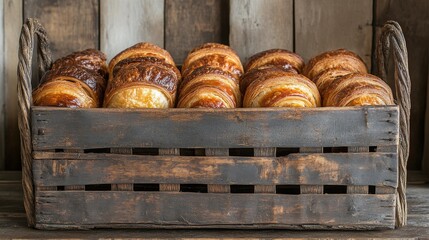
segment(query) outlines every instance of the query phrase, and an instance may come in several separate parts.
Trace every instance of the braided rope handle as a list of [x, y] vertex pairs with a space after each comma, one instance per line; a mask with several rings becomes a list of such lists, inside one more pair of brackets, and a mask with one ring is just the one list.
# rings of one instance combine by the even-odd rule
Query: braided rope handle
[[383, 26], [382, 31], [377, 47], [377, 58], [378, 74], [382, 79], [386, 80], [390, 54], [392, 51], [395, 68], [394, 73], [396, 95], [400, 110], [399, 118], [400, 128], [398, 155], [399, 155], [399, 173], [398, 186], [396, 200], [396, 227], [404, 226], [407, 222], [407, 211], [406, 190], [407, 172], [406, 168], [409, 155], [410, 123], [410, 114], [411, 102], [410, 98], [411, 84], [408, 67], [408, 56], [405, 39], [400, 25], [394, 21], [389, 21]]
[[31, 155], [32, 151], [31, 128], [31, 117], [30, 110], [32, 103], [32, 87], [31, 83], [32, 73], [32, 63], [34, 43], [37, 37], [37, 43], [39, 71], [42, 74], [50, 68], [52, 61], [46, 31], [38, 21], [38, 20], [29, 18], [31, 19], [27, 19], [21, 30], [18, 56], [19, 60], [18, 67], [18, 103], [19, 107], [18, 118], [18, 122], [21, 140], [21, 153], [22, 175], [22, 180], [24, 196], [24, 207], [26, 212], [27, 220], [29, 226], [34, 226], [35, 222], [35, 218], [34, 207], [35, 209], [34, 190], [32, 172], [32, 159]]

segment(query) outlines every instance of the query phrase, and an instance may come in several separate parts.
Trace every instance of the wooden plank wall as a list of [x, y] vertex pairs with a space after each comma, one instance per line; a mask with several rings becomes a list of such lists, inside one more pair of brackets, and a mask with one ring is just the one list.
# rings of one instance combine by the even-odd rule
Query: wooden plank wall
[[[5, 152], [4, 145], [5, 136], [3, 127], [5, 123], [4, 108], [4, 104], [5, 98], [4, 96], [5, 92], [3, 86], [5, 85], [4, 72], [4, 63], [5, 59], [3, 55], [1, 56], [0, 57], [0, 169], [5, 169], [5, 165], [4, 156]], [[0, 53], [4, 53], [5, 50], [4, 45], [4, 21], [3, 13], [4, 1], [0, 0]]]
[[[0, 26], [0, 32], [4, 32], [4, 65], [0, 86], [4, 91], [4, 96], [0, 95], [0, 104], [4, 102], [4, 113], [0, 118], [0, 126], [4, 133], [5, 158], [1, 158], [1, 146], [0, 154], [0, 169], [18, 169], [20, 165], [19, 160], [19, 145], [16, 115], [17, 111], [16, 98], [16, 72], [18, 36], [23, 19], [27, 17], [37, 17], [47, 29], [51, 40], [54, 58], [81, 49], [95, 47], [105, 51], [109, 59], [121, 50], [139, 41], [150, 41], [166, 48], [173, 56], [177, 64], [181, 64], [189, 51], [194, 47], [204, 42], [219, 42], [229, 44], [237, 51], [243, 61], [256, 52], [271, 48], [283, 48], [295, 51], [303, 56], [306, 60], [323, 51], [343, 47], [358, 52], [370, 68], [376, 30], [373, 26], [379, 27], [388, 19], [398, 20], [403, 27], [408, 42], [411, 76], [413, 81], [412, 98], [412, 129], [410, 169], [420, 169], [423, 155], [424, 129], [428, 67], [428, 40], [429, 10], [427, 1], [417, 0], [396, 3], [392, 0], [254, 0], [211, 0], [207, 1], [191, 0], [126, 0], [122, 1], [108, 0], [2, 0], [4, 24]], [[0, 133], [0, 146], [2, 138]]]

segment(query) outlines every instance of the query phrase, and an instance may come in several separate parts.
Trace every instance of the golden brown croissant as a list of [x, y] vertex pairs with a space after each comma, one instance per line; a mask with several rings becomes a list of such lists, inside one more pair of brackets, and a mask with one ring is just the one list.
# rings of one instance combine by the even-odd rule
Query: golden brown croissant
[[337, 49], [339, 50], [329, 51], [321, 54], [311, 59], [304, 69], [304, 75], [313, 80], [319, 75], [324, 72], [328, 70], [337, 68], [347, 70], [351, 72], [358, 73], [367, 73], [367, 69], [365, 64], [359, 56], [352, 52], [347, 50], [341, 49]]
[[52, 106], [78, 108], [93, 108], [101, 106], [103, 96], [106, 83], [104, 78], [100, 75], [94, 72], [81, 67], [77, 65], [69, 65], [61, 66], [57, 65], [56, 68], [49, 71], [44, 75], [38, 88], [33, 91], [33, 104], [39, 106]]
[[345, 106], [354, 106], [377, 105], [393, 105], [394, 103], [392, 92], [389, 86], [381, 79], [371, 74], [353, 73], [334, 79], [325, 92], [324, 106], [336, 106], [340, 107]]
[[205, 66], [196, 69], [184, 79], [181, 85], [178, 106], [180, 108], [194, 108], [198, 107], [215, 108], [234, 108], [241, 105], [241, 95], [239, 89], [239, 81], [231, 74], [224, 71], [220, 68]]
[[[320, 96], [316, 86], [311, 80], [302, 75], [280, 70], [277, 68], [267, 68], [265, 69], [259, 69], [255, 71], [251, 71], [243, 77], [243, 82], [247, 82], [246, 78], [251, 78], [253, 79], [246, 90], [243, 102], [243, 107], [316, 107], [320, 106]], [[254, 74], [259, 76], [255, 77], [254, 78]]]
[[111, 75], [116, 65], [123, 60], [127, 59], [147, 57], [152, 57], [157, 58], [173, 66], [175, 66], [174, 60], [169, 53], [165, 50], [155, 45], [150, 43], [145, 42], [143, 43], [139, 43], [132, 46], [124, 50], [118, 54], [110, 61], [109, 66], [109, 75]]
[[96, 72], [102, 76], [102, 77], [107, 78], [107, 72], [106, 55], [100, 51], [93, 49], [87, 49], [82, 51], [73, 53], [57, 60], [52, 64], [52, 69], [56, 69], [64, 66], [75, 65], [82, 67], [88, 70]]
[[206, 43], [192, 50], [188, 55], [183, 64], [182, 69], [182, 77], [185, 78], [189, 75], [196, 69], [203, 66], [208, 66], [221, 68], [224, 71], [228, 72], [238, 79], [243, 73], [243, 67], [239, 58], [235, 52], [228, 46], [222, 44], [216, 43]]
[[242, 77], [240, 83], [240, 89], [242, 93], [243, 94], [244, 94], [248, 86], [253, 82], [267, 73], [268, 71], [272, 73], [273, 72], [288, 72], [298, 74], [298, 73], [294, 68], [290, 67], [284, 67], [288, 65], [266, 65], [255, 68], [254, 68], [246, 72]]
[[303, 69], [304, 65], [304, 61], [301, 56], [289, 51], [282, 49], [273, 49], [269, 50], [263, 51], [251, 56], [245, 66], [245, 71], [247, 72], [253, 69], [268, 65], [272, 65], [281, 67], [287, 70], [293, 68], [297, 73], [301, 73]]
[[158, 59], [149, 57], [145, 58], [143, 58], [125, 60], [120, 63], [120, 67], [112, 72], [112, 77], [110, 78], [108, 88], [105, 95], [104, 106], [110, 108], [169, 108], [174, 107], [175, 103], [177, 88], [180, 77], [180, 73], [176, 67]]
[[340, 78], [344, 76], [353, 73], [348, 70], [337, 68], [333, 68], [335, 69], [330, 69], [321, 73], [314, 79], [313, 80], [316, 84], [321, 95], [323, 101], [327, 90], [329, 90], [330, 86], [331, 83], [336, 79]]

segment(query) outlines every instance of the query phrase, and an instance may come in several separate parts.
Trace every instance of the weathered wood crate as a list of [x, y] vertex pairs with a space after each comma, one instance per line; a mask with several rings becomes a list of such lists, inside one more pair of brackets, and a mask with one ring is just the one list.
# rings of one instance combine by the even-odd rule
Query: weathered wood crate
[[[20, 81], [19, 89], [21, 113], [20, 124], [22, 142], [25, 203], [29, 224], [41, 229], [134, 228], [144, 227], [159, 228], [270, 228], [293, 229], [375, 229], [394, 228], [403, 205], [401, 184], [398, 180], [404, 153], [398, 145], [404, 143], [402, 125], [408, 126], [405, 101], [409, 95], [398, 92], [400, 106], [298, 109], [224, 109], [71, 109], [31, 106], [31, 58], [33, 51], [33, 38], [38, 37], [39, 63], [42, 71], [50, 66], [50, 57], [45, 32], [37, 21], [29, 20], [22, 30], [19, 71]], [[390, 24], [385, 29], [387, 36], [380, 41], [392, 40], [396, 63], [401, 62], [401, 45], [396, 42], [398, 31], [391, 31], [398, 25]], [[408, 89], [409, 79], [398, 71], [398, 87]], [[386, 50], [391, 45], [385, 44], [386, 48], [380, 49], [380, 61], [383, 70]]]

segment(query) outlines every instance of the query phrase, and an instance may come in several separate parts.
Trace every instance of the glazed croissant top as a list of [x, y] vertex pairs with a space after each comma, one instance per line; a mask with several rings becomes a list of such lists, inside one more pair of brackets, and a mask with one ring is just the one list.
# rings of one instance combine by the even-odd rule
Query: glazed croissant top
[[219, 108], [234, 108], [241, 105], [241, 95], [239, 89], [239, 81], [231, 74], [222, 70], [221, 68], [206, 66], [198, 68], [185, 78], [182, 83], [180, 89], [180, 94], [178, 107], [191, 108], [196, 107]]
[[301, 56], [287, 50], [281, 49], [272, 49], [270, 50], [262, 51], [250, 57], [245, 67], [246, 72], [256, 68], [259, 68], [263, 66], [271, 65], [281, 67], [287, 70], [293, 68], [297, 73], [301, 73], [303, 69], [304, 65], [304, 61]]
[[146, 57], [152, 57], [157, 58], [171, 65], [175, 66], [174, 60], [170, 54], [165, 50], [153, 44], [145, 42], [146, 43], [139, 43], [132, 46], [124, 50], [118, 54], [110, 61], [108, 69], [111, 76], [115, 67], [120, 61], [127, 59]]
[[[246, 81], [247, 77], [254, 79], [247, 87], [243, 102], [243, 107], [317, 107], [321, 105], [320, 95], [316, 86], [311, 80], [302, 75], [284, 71], [278, 68], [268, 68], [252, 72], [248, 75], [245, 75], [242, 81]], [[258, 77], [252, 76], [254, 73]]]
[[[140, 103], [150, 107], [173, 107], [175, 102], [178, 82], [180, 78], [180, 74], [175, 66], [169, 64], [152, 58], [141, 58], [137, 61], [136, 59], [122, 62], [120, 68], [114, 73], [114, 77], [109, 81], [109, 85], [105, 95], [104, 107], [114, 107], [113, 105], [133, 107], [142, 107]], [[138, 92], [136, 89], [140, 86], [145, 88], [140, 88], [144, 93]], [[152, 91], [150, 94], [146, 91]]]
[[240, 60], [235, 51], [228, 46], [222, 44], [216, 43], [206, 43], [192, 50], [188, 55], [183, 64], [182, 69], [182, 77], [185, 78], [190, 74], [196, 69], [203, 66], [208, 66], [221, 68], [224, 71], [228, 72], [238, 79], [243, 74], [244, 70]]
[[280, 72], [288, 72], [296, 74], [298, 74], [298, 73], [295, 69], [291, 67], [292, 68], [284, 67], [289, 65], [265, 65], [257, 68], [254, 68], [248, 71], [242, 76], [240, 84], [240, 89], [243, 94], [244, 94], [247, 88], [251, 83], [260, 78], [261, 78], [268, 73], [272, 73], [277, 72], [281, 74]]
[[82, 51], [73, 53], [57, 60], [52, 64], [52, 69], [56, 69], [65, 66], [76, 65], [84, 68], [88, 70], [96, 72], [102, 76], [102, 77], [107, 78], [107, 72], [106, 55], [100, 51], [93, 49], [87, 49]]
[[353, 73], [334, 79], [325, 91], [324, 106], [353, 106], [376, 105], [393, 105], [394, 103], [393, 95], [389, 86], [381, 79], [371, 74]]
[[329, 51], [321, 54], [311, 59], [304, 69], [304, 75], [313, 80], [319, 75], [324, 72], [329, 70], [337, 68], [347, 70], [351, 72], [362, 73], [367, 73], [367, 69], [365, 64], [359, 56], [352, 52], [344, 49], [337, 49], [339, 50]]
[[45, 73], [38, 88], [33, 91], [33, 101], [35, 105], [44, 106], [73, 107], [83, 107], [81, 108], [97, 107], [101, 105], [106, 84], [105, 79], [100, 75], [94, 72], [81, 67], [77, 65], [66, 65], [62, 66], [58, 65], [55, 68]]

